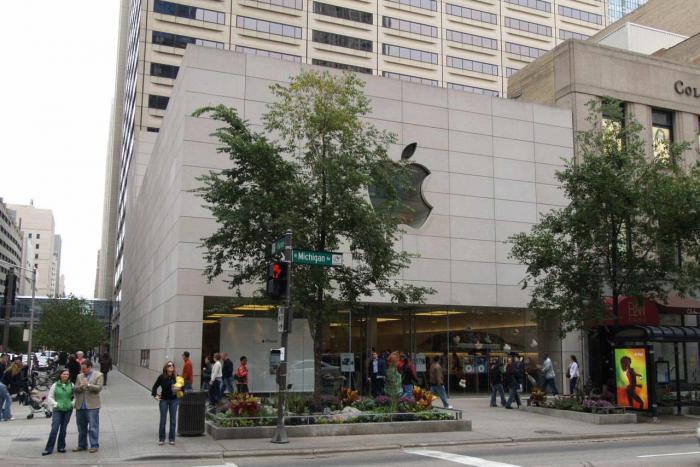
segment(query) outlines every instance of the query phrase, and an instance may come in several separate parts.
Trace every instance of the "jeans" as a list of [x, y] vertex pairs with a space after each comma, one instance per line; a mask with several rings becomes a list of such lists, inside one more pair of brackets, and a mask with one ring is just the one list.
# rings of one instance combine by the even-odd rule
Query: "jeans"
[[104, 371], [103, 374], [103, 385], [105, 386], [107, 385], [108, 375], [108, 371]]
[[165, 441], [166, 423], [166, 418], [169, 412], [170, 416], [169, 437], [169, 441], [175, 442], [177, 416], [176, 418], [179, 401], [178, 399], [174, 399], [170, 400], [160, 400], [159, 403], [160, 414], [159, 435], [159, 441]]
[[234, 393], [233, 379], [232, 375], [231, 377], [224, 377], [222, 380], [223, 384], [223, 388], [222, 393]]
[[210, 383], [209, 390], [209, 400], [212, 405], [216, 404], [220, 399], [220, 390], [221, 380], [217, 378], [217, 379]]
[[570, 394], [573, 395], [575, 394], [576, 387], [578, 379], [578, 377], [571, 377], [569, 383]]
[[6, 385], [0, 382], [0, 406], [2, 409], [0, 419], [5, 420], [9, 420], [11, 417], [11, 407], [12, 399], [8, 389]]
[[98, 439], [99, 435], [99, 409], [78, 409], [76, 412], [76, 421], [78, 429], [78, 447], [82, 449], [87, 449], [88, 441], [88, 434], [89, 436], [90, 448], [99, 448], [99, 443]]
[[66, 411], [62, 411], [54, 410], [52, 417], [51, 428], [50, 434], [44, 451], [51, 453], [52, 452], [56, 443], [56, 439], [58, 434], [58, 443], [57, 447], [59, 451], [65, 450], [66, 446], [65, 438], [66, 438], [67, 427], [72, 414], [72, 410]]
[[509, 407], [511, 406], [514, 400], [519, 408], [521, 405], [521, 401], [519, 395], [517, 391], [519, 384], [518, 383], [515, 383], [511, 384], [509, 389], [510, 389], [508, 400], [506, 402], [506, 406]]
[[413, 392], [413, 385], [411, 384], [404, 384], [403, 386], [403, 390], [402, 397], [408, 398], [408, 399], [412, 400], [414, 399]]
[[558, 390], [555, 383], [555, 378], [545, 378], [545, 380], [543, 390], [546, 394], [548, 388], [551, 386], [552, 390], [552, 395], [558, 395]]
[[449, 407], [449, 402], [448, 402], [444, 386], [442, 385], [431, 385], [430, 387], [430, 391], [434, 394], [438, 395], [438, 396], [441, 400], [445, 408]]
[[496, 402], [497, 392], [499, 396], [500, 394], [501, 406], [507, 406], [503, 385], [501, 383], [491, 385], [491, 399], [490, 406], [495, 407], [497, 406]]
[[192, 391], [193, 389], [192, 384], [187, 382], [185, 382], [184, 386], [184, 390], [187, 391]]

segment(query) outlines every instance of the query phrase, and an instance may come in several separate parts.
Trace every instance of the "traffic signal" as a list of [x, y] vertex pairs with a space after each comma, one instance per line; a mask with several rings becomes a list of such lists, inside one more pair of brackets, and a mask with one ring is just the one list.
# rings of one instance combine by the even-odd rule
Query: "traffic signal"
[[267, 294], [273, 298], [280, 298], [286, 295], [288, 284], [288, 271], [289, 263], [279, 260], [275, 260], [268, 265], [267, 284]]
[[4, 292], [4, 305], [14, 305], [15, 301], [16, 292], [17, 284], [17, 277], [11, 268], [6, 275], [5, 287]]

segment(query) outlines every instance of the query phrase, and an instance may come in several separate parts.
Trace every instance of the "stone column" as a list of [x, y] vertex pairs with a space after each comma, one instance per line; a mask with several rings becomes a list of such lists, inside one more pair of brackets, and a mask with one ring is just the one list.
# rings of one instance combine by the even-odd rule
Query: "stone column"
[[645, 143], [645, 151], [649, 159], [653, 158], [653, 145], [652, 122], [651, 116], [652, 114], [650, 107], [642, 104], [634, 103], [626, 103], [625, 109], [625, 113], [628, 117], [632, 117], [641, 124], [644, 128], [641, 135], [642, 139]]

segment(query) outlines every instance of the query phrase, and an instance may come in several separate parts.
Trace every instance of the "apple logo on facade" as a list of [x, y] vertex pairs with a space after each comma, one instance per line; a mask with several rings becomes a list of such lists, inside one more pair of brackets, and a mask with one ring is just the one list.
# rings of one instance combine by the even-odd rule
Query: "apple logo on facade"
[[[424, 199], [422, 186], [425, 179], [430, 175], [430, 171], [423, 165], [412, 162], [409, 165], [411, 190], [400, 190], [399, 194], [402, 204], [397, 211], [402, 223], [417, 229], [421, 227], [427, 219], [433, 207]], [[376, 189], [370, 186], [369, 191], [371, 203], [374, 208], [379, 206], [385, 201], [385, 197]], [[409, 160], [414, 154], [417, 148], [417, 143], [413, 142], [404, 147], [401, 154], [401, 160]]]

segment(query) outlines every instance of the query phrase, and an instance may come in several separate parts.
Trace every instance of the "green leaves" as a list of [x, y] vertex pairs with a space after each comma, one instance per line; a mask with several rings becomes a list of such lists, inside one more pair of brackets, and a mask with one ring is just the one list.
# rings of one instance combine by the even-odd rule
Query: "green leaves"
[[44, 308], [35, 334], [36, 344], [54, 350], [72, 352], [94, 348], [104, 343], [107, 337], [106, 324], [99, 321], [86, 300], [71, 295], [65, 299], [51, 299]]
[[[532, 295], [530, 305], [540, 320], [557, 320], [562, 334], [575, 329], [583, 329], [609, 315], [604, 302], [604, 296], [613, 296], [613, 320], [617, 317], [617, 297], [621, 295], [664, 299], [671, 290], [684, 294], [696, 289], [700, 280], [696, 261], [700, 252], [700, 218], [697, 207], [700, 202], [700, 173], [696, 167], [686, 171], [679, 165], [687, 145], [671, 145], [669, 158], [648, 160], [641, 132], [646, 130], [629, 116], [623, 120], [620, 112], [621, 102], [605, 98], [602, 103], [591, 102], [589, 120], [592, 130], [578, 134], [577, 160], [568, 162], [557, 177], [570, 202], [567, 207], [550, 212], [529, 232], [512, 236], [512, 257], [527, 266], [527, 274], [522, 286], [530, 288]], [[683, 261], [679, 261], [678, 249], [683, 252]]]

